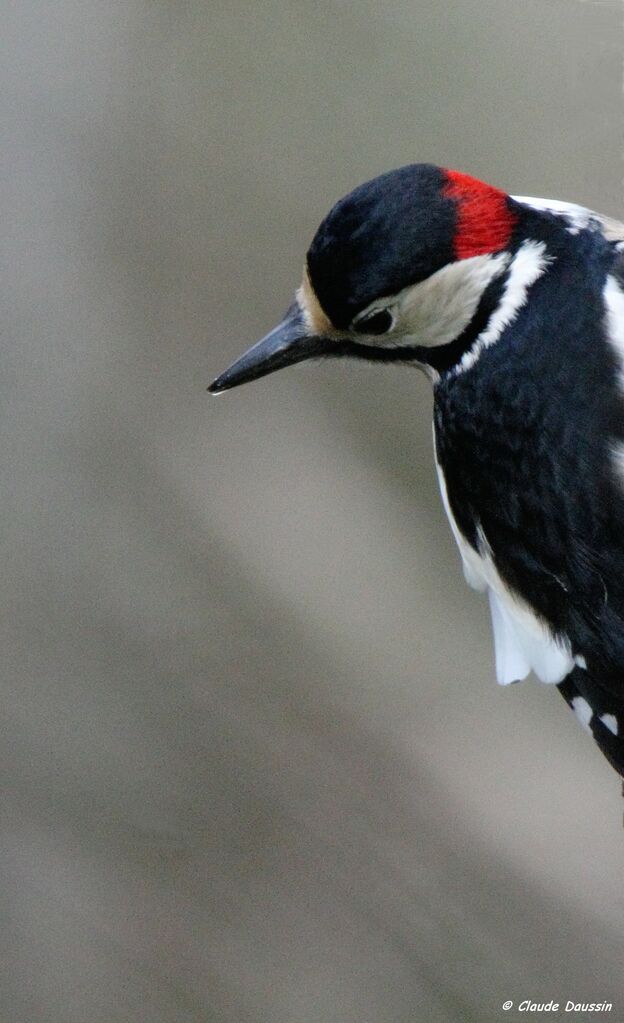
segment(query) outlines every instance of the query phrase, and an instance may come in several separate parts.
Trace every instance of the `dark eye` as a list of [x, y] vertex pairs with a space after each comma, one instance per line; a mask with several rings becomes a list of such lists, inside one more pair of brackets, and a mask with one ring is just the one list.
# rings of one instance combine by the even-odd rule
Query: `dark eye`
[[354, 331], [365, 334], [374, 335], [381, 335], [390, 330], [393, 325], [393, 318], [391, 314], [388, 310], [379, 310], [364, 318], [357, 321], [353, 326]]

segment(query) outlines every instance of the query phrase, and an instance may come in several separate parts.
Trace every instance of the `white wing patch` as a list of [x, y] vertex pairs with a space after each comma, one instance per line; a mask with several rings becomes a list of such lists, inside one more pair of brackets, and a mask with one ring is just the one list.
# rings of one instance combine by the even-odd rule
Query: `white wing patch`
[[575, 662], [568, 642], [558, 640], [536, 616], [529, 606], [509, 589], [500, 577], [494, 564], [490, 548], [484, 535], [480, 535], [479, 551], [475, 550], [461, 534], [451, 510], [444, 475], [436, 459], [436, 465], [443, 504], [462, 558], [465, 578], [472, 587], [488, 595], [492, 621], [497, 682], [503, 686], [524, 679], [532, 670], [543, 683], [560, 683], [573, 668]]
[[599, 720], [616, 736], [618, 735], [618, 725], [616, 717], [612, 714], [606, 713], [600, 716]]

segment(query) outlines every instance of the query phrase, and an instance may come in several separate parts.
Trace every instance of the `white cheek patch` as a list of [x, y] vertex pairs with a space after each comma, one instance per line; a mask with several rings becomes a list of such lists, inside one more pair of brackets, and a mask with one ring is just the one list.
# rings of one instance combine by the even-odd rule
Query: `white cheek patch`
[[358, 343], [389, 347], [401, 347], [409, 345], [432, 347], [447, 344], [456, 339], [473, 318], [483, 294], [489, 284], [505, 270], [510, 258], [508, 252], [471, 257], [448, 264], [423, 281], [404, 289], [395, 296], [377, 300], [360, 314], [361, 319], [382, 308], [390, 309], [396, 324], [387, 335], [358, 337]]
[[483, 295], [490, 283], [504, 271], [509, 262], [508, 252], [495, 255], [475, 256], [449, 264], [438, 271], [426, 280], [404, 291], [399, 298], [397, 313], [398, 324], [405, 341], [426, 347], [438, 346], [450, 343], [458, 337], [473, 318]]

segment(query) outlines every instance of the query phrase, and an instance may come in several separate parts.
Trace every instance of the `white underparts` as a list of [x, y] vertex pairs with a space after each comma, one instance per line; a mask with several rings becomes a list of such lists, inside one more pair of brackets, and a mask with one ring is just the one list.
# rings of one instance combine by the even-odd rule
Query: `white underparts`
[[481, 592], [486, 592], [489, 600], [493, 632], [497, 681], [503, 686], [524, 679], [532, 670], [543, 683], [560, 683], [572, 669], [575, 663], [569, 643], [554, 636], [545, 624], [541, 622], [526, 602], [510, 590], [502, 580], [495, 566], [490, 548], [482, 531], [479, 538], [479, 551], [475, 550], [460, 532], [451, 510], [444, 475], [436, 459], [436, 465], [443, 504], [454, 536], [461, 554], [465, 578], [471, 587]]
[[454, 371], [459, 374], [469, 369], [476, 363], [484, 349], [494, 344], [500, 337], [506, 327], [510, 325], [526, 302], [531, 285], [541, 276], [551, 260], [546, 254], [546, 248], [543, 242], [530, 240], [523, 243], [512, 261], [501, 300], [492, 315], [486, 328], [479, 336], [471, 348], [464, 354]]

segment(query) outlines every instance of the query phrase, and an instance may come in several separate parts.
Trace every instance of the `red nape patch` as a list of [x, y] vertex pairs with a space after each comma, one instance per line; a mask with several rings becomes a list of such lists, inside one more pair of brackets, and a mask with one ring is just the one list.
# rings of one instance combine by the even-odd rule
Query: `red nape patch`
[[505, 248], [508, 243], [517, 219], [508, 206], [508, 197], [505, 192], [458, 171], [445, 170], [446, 183], [442, 193], [455, 201], [457, 208], [457, 223], [454, 241], [454, 249], [457, 260], [498, 251]]

